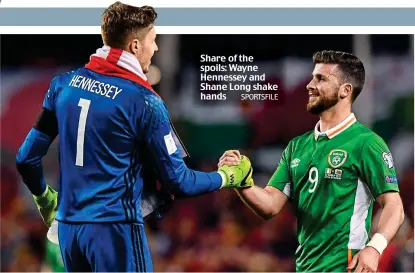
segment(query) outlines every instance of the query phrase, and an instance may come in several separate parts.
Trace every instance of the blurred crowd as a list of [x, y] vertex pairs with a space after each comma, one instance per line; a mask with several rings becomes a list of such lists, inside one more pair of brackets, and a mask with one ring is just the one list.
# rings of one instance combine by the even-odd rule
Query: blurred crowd
[[[181, 57], [180, 69], [166, 74], [160, 60], [156, 58], [154, 63], [161, 68], [161, 82], [155, 84], [155, 89], [165, 96], [173, 116], [174, 122], [192, 157], [189, 167], [204, 171], [215, 171], [218, 158], [227, 149], [239, 149], [250, 158], [254, 166], [254, 181], [261, 186], [265, 186], [276, 167], [281, 152], [292, 138], [314, 128], [317, 118], [308, 114], [305, 109], [307, 99], [304, 88], [311, 74], [310, 50], [305, 52], [297, 46], [298, 56], [293, 59], [293, 53], [285, 53], [289, 46], [275, 54], [271, 46], [265, 43], [252, 44], [246, 39], [231, 37], [238, 45], [224, 42], [227, 48], [215, 44], [193, 38], [199, 45], [191, 46], [191, 35], [182, 38], [183, 44], [177, 52]], [[234, 190], [222, 190], [208, 195], [176, 200], [173, 207], [159, 220], [151, 220], [145, 224], [153, 257], [155, 271], [172, 272], [188, 271], [233, 272], [259, 271], [287, 272], [295, 270], [296, 222], [293, 205], [288, 204], [279, 215], [268, 221], [260, 219], [242, 202]], [[53, 49], [45, 46], [50, 38], [29, 36], [28, 40], [33, 40], [32, 44], [39, 47], [38, 58], [32, 55], [14, 63], [6, 56], [1, 57], [10, 66], [2, 67], [1, 132], [1, 271], [25, 272], [59, 272], [64, 270], [57, 245], [50, 243], [46, 238], [46, 230], [29, 192], [20, 179], [15, 167], [15, 155], [26, 134], [35, 120], [50, 80], [55, 74], [83, 64], [74, 57], [85, 60], [100, 44], [99, 38], [77, 37], [85, 41], [90, 38], [87, 53], [70, 52], [59, 59]], [[396, 237], [383, 254], [379, 267], [379, 272], [414, 272], [414, 266], [414, 186], [413, 107], [414, 79], [413, 57], [402, 48], [410, 48], [409, 39], [399, 37], [393, 39], [387, 38], [377, 45], [384, 45], [383, 53], [373, 60], [373, 76], [368, 77], [374, 91], [371, 100], [375, 109], [371, 112], [368, 126], [386, 140], [393, 154], [404, 204], [406, 219]], [[239, 104], [230, 106], [222, 113], [223, 107], [207, 104], [201, 105], [196, 101], [186, 105], [186, 94], [198, 89], [192, 83], [192, 79], [198, 77], [197, 54], [210, 48], [213, 55], [221, 50], [244, 52], [257, 56], [263, 69], [267, 68], [268, 81], [277, 82], [281, 88], [280, 99], [277, 105], [256, 105]], [[58, 153], [55, 141], [43, 162], [46, 181], [56, 187], [59, 173]], [[320, 35], [320, 43], [350, 51], [352, 43], [342, 42], [343, 47], [332, 38], [322, 39]], [[2, 43], [10, 39], [9, 46], [19, 46], [18, 37], [2, 37]], [[379, 216], [379, 206], [375, 205], [372, 228], [376, 228], [376, 223]], [[387, 44], [389, 40], [407, 42], [406, 47]], [[174, 87], [170, 94], [165, 87], [168, 80]], [[357, 117], [365, 115], [365, 109], [359, 108]], [[292, 41], [291, 48], [305, 43]], [[199, 49], [192, 56], [191, 47]], [[289, 42], [287, 36], [280, 43]], [[319, 45], [310, 41], [310, 47]], [[291, 56], [288, 60], [283, 55]]]

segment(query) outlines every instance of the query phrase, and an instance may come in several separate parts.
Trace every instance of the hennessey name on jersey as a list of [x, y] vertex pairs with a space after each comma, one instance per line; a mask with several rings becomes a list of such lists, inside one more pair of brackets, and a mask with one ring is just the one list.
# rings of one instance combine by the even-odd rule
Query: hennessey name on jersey
[[119, 87], [105, 83], [86, 77], [81, 76], [79, 75], [75, 75], [71, 80], [69, 84], [69, 86], [71, 86], [85, 90], [94, 93], [113, 99], [123, 90], [119, 88]]

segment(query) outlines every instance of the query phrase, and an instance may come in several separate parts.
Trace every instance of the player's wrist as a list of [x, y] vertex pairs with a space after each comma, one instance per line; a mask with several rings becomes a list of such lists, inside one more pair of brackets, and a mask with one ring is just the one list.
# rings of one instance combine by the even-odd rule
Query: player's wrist
[[46, 197], [49, 191], [49, 188], [46, 184], [46, 187], [44, 191], [39, 197], [41, 198]]
[[216, 171], [220, 174], [222, 181], [222, 183], [220, 189], [221, 189], [227, 186], [228, 182], [227, 184], [227, 179], [226, 174], [221, 170]]
[[40, 195], [33, 195], [33, 197], [36, 203], [41, 207], [42, 207], [46, 206], [49, 202], [48, 198], [49, 192], [49, 188], [47, 185], [46, 188], [42, 194]]
[[45, 188], [40, 194], [38, 193], [32, 193], [32, 194], [35, 199], [38, 198], [42, 198], [46, 196], [48, 192], [48, 186], [46, 183]]
[[48, 185], [47, 184], [45, 191], [39, 196], [35, 196], [34, 194], [34, 199], [37, 204], [42, 208], [47, 207], [52, 204], [54, 203], [54, 202], [57, 198], [57, 193]]
[[380, 233], [375, 233], [371, 240], [369, 242], [366, 246], [372, 247], [373, 248], [378, 251], [380, 255], [381, 255], [386, 248], [388, 244], [388, 242], [386, 238]]

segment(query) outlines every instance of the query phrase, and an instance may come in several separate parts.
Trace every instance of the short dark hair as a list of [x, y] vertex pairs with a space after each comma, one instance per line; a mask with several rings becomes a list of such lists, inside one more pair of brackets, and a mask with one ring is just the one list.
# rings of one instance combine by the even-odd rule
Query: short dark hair
[[313, 53], [313, 63], [316, 64], [320, 63], [327, 64], [337, 64], [339, 69], [341, 73], [343, 83], [346, 82], [350, 82], [352, 85], [352, 94], [351, 101], [353, 102], [361, 92], [363, 88], [365, 81], [365, 70], [364, 66], [362, 62], [359, 58], [354, 55], [350, 53], [340, 51], [328, 50], [324, 50]]
[[157, 14], [152, 6], [147, 6], [137, 7], [121, 3], [119, 0], [106, 9], [103, 14], [102, 18], [101, 31], [104, 44], [105, 44], [111, 47], [120, 48], [125, 48], [128, 38], [136, 34], [138, 39], [139, 31], [153, 26], [157, 16]]

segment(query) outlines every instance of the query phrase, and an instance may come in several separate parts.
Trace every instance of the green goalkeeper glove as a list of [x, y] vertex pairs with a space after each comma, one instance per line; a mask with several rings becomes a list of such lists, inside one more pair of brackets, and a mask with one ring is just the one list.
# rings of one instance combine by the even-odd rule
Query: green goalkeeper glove
[[218, 169], [218, 172], [222, 174], [224, 179], [223, 178], [223, 183], [221, 188], [245, 188], [253, 186], [252, 173], [253, 172], [250, 160], [245, 156], [241, 154], [241, 160], [237, 165], [231, 166], [223, 166]]
[[41, 196], [37, 196], [33, 195], [34, 200], [41, 215], [43, 220], [47, 226], [49, 228], [54, 220], [55, 218], [56, 213], [57, 209], [57, 202], [58, 194], [53, 188], [48, 185], [45, 191]]

